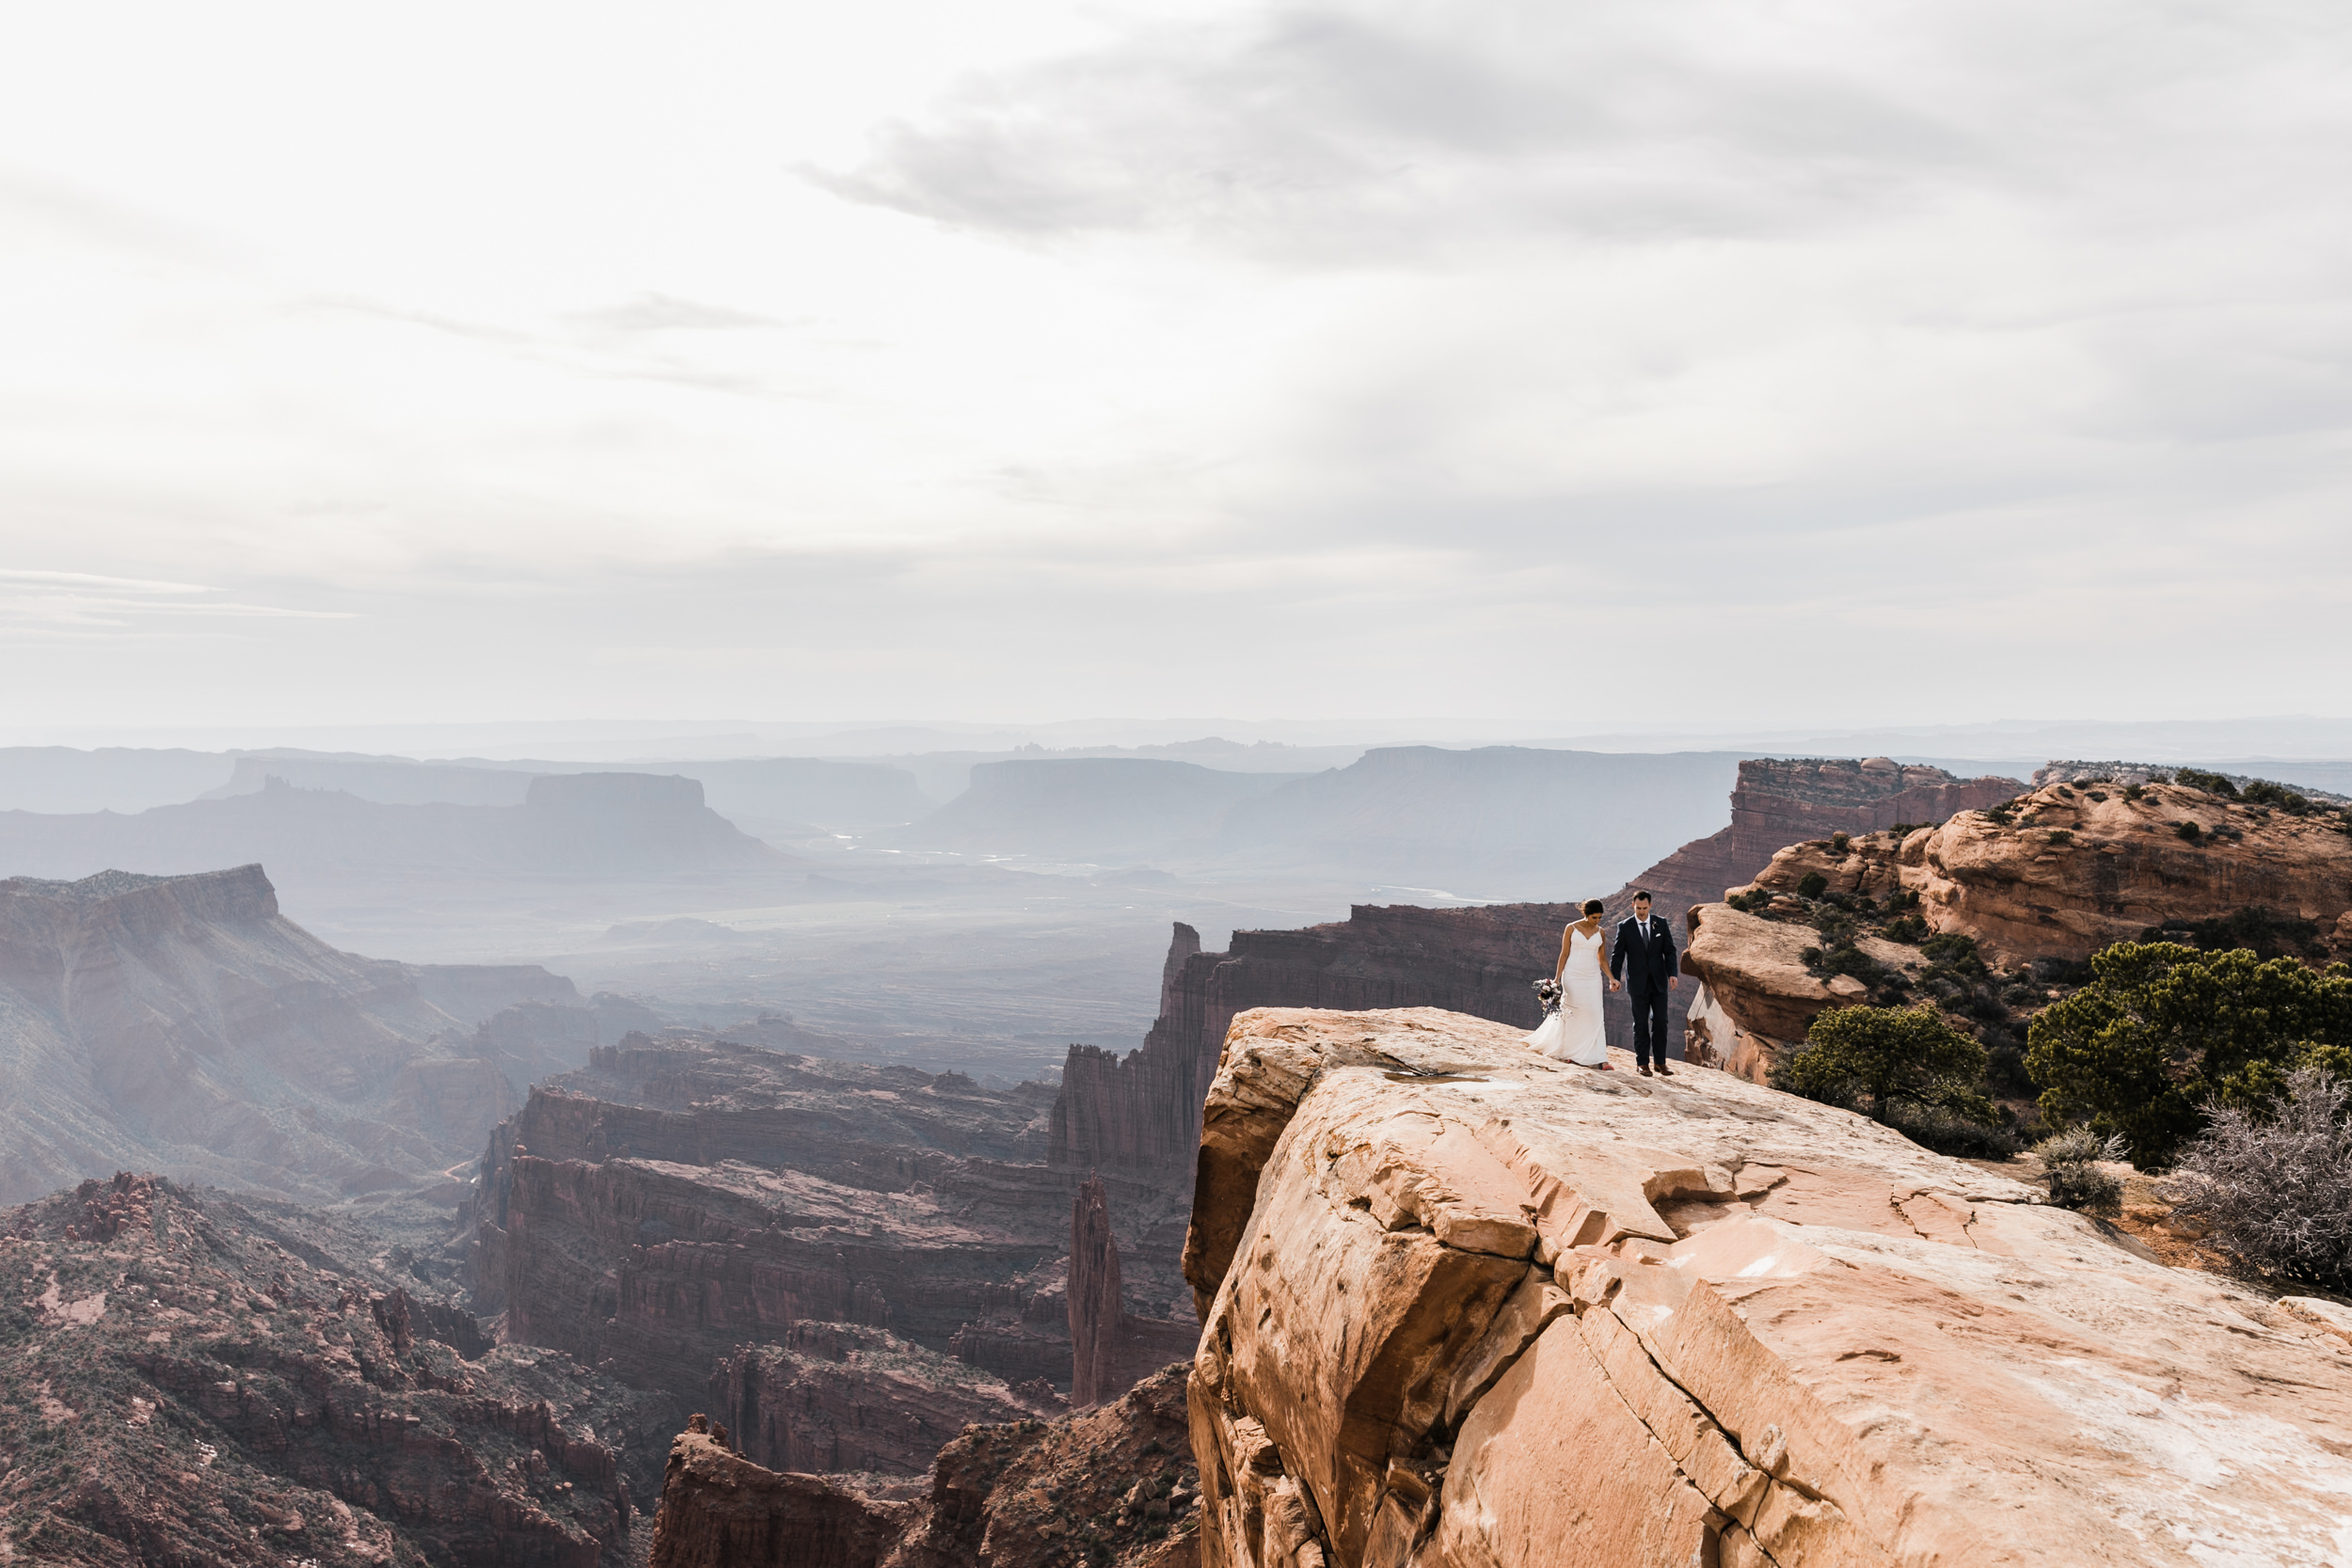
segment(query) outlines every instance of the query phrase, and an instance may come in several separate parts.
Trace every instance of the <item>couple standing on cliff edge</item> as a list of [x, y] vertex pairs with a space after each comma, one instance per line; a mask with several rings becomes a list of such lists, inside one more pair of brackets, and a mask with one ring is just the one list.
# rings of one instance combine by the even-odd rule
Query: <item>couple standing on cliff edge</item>
[[1641, 1074], [1661, 1076], [1672, 1076], [1666, 1056], [1668, 990], [1677, 985], [1677, 957], [1667, 922], [1652, 915], [1652, 895], [1644, 889], [1634, 894], [1633, 913], [1616, 927], [1613, 941], [1603, 942], [1600, 922], [1602, 901], [1590, 899], [1582, 905], [1582, 918], [1565, 929], [1554, 977], [1545, 1000], [1555, 1006], [1531, 1037], [1530, 1043], [1549, 1057], [1608, 1071], [1602, 990], [1627, 990], [1633, 1010], [1635, 1056]]

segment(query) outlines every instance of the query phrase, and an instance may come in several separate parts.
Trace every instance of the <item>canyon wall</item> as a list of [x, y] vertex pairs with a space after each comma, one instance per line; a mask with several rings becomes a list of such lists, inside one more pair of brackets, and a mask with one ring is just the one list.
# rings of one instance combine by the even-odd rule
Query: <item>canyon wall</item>
[[578, 1000], [569, 983], [535, 966], [412, 966], [338, 952], [285, 918], [261, 865], [167, 878], [110, 871], [72, 883], [15, 877], [0, 882], [0, 1201], [23, 1200], [99, 1171], [137, 1166], [314, 1202], [433, 1181], [517, 1102], [514, 1083], [564, 1064], [529, 1043], [470, 1037], [479, 1020], [515, 1003]]
[[1200, 1561], [1209, 1568], [1491, 1568], [1568, 1563], [1777, 1565], [1942, 1563], [2199, 1565], [2334, 1560], [2352, 1478], [2352, 1315], [2323, 1302], [2301, 1309], [2217, 1275], [2171, 1269], [2090, 1217], [2049, 1207], [2025, 1185], [1931, 1152], [1862, 1117], [1710, 1072], [1660, 1080], [1580, 1069], [1532, 1056], [1514, 1029], [1427, 1008], [1370, 1014], [1266, 1008], [1236, 1019], [1208, 1102], [1187, 1268], [1206, 1319], [1188, 1389], [1191, 1445], [1200, 1474]]

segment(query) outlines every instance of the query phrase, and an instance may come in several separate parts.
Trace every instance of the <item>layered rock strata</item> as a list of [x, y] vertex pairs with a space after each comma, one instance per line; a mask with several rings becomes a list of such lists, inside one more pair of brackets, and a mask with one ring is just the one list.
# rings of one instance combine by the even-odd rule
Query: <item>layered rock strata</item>
[[938, 1454], [925, 1493], [907, 1500], [878, 1499], [830, 1478], [771, 1472], [732, 1450], [722, 1428], [697, 1416], [673, 1448], [653, 1533], [651, 1568], [1196, 1568], [1198, 1477], [1186, 1456], [1185, 1366], [1160, 1370], [1110, 1404], [1054, 1420], [969, 1427]]
[[546, 1354], [486, 1344], [469, 1318], [452, 1306], [417, 1299], [374, 1265], [325, 1251], [313, 1231], [221, 1196], [125, 1172], [0, 1215], [0, 1562], [56, 1564], [186, 1563], [436, 1563], [582, 1568], [622, 1560], [636, 1496], [648, 1497], [659, 1473], [660, 1437], [640, 1397]]
[[534, 966], [412, 966], [340, 953], [284, 918], [261, 865], [169, 878], [108, 872], [69, 884], [17, 877], [0, 882], [0, 1202], [22, 1201], [94, 1173], [131, 1165], [314, 1202], [429, 1182], [479, 1146], [489, 1126], [518, 1103], [516, 1082], [564, 1064], [529, 1043], [469, 1035], [480, 1021], [512, 1005], [575, 999], [571, 984]]
[[1206, 1311], [1188, 1401], [1202, 1489], [1202, 1562], [1253, 1567], [1565, 1564], [2239, 1563], [2333, 1560], [2352, 1472], [2352, 1360], [2337, 1335], [2235, 1283], [2165, 1267], [2088, 1217], [2044, 1206], [2026, 1186], [1930, 1152], [1863, 1118], [1710, 1072], [1652, 1080], [1558, 1066], [1530, 1055], [1513, 1030], [1429, 1008], [1359, 1015], [1268, 1008], [1235, 1020], [1207, 1109], [1187, 1270]]
[[[1042, 1163], [1049, 1088], [986, 1091], [961, 1075], [828, 1062], [683, 1030], [596, 1051], [590, 1069], [539, 1084], [522, 1111], [494, 1133], [474, 1203], [476, 1300], [502, 1313], [509, 1339], [557, 1348], [629, 1381], [700, 1404], [717, 1369], [734, 1427], [779, 1462], [916, 1471], [963, 1423], [1053, 1408], [1052, 1389], [1016, 1395], [1010, 1385], [1069, 1386], [1073, 1367], [1066, 1282], [1072, 1210], [1083, 1178]], [[1104, 1219], [1125, 1232], [1120, 1294], [1089, 1298], [1112, 1352], [1104, 1374], [1136, 1375], [1135, 1346], [1174, 1340], [1188, 1351], [1191, 1327], [1160, 1317], [1183, 1291], [1177, 1259], [1186, 1200], [1179, 1192], [1114, 1176], [1104, 1178]]]
[[[2026, 793], [1995, 811], [1966, 811], [1933, 828], [1810, 840], [1784, 847], [1740, 895], [1778, 895], [1777, 911], [1819, 907], [1805, 890], [1849, 906], [1915, 900], [1926, 931], [1969, 937], [1985, 959], [2005, 969], [2044, 959], [2074, 961], [2115, 942], [2137, 940], [2151, 928], [2223, 917], [2251, 907], [2317, 929], [2315, 952], [2352, 955], [2352, 833], [2335, 811], [2295, 815], [2172, 784], [2131, 785], [2059, 781]], [[1690, 911], [1685, 969], [1705, 983], [1692, 1009], [1692, 1034], [1705, 1034], [1724, 1062], [1757, 1079], [1826, 1006], [1858, 1000], [1864, 988], [1851, 979], [1818, 974], [1802, 955], [1821, 940], [1808, 927], [1712, 903]], [[1917, 969], [1919, 950], [1865, 938], [1864, 950], [1889, 970]]]
[[929, 1466], [944, 1442], [965, 1427], [1060, 1414], [1065, 1404], [1050, 1386], [1035, 1382], [1016, 1389], [999, 1378], [868, 1325], [799, 1322], [787, 1326], [773, 1343], [744, 1344], [719, 1363], [708, 1381], [708, 1409], [733, 1434], [738, 1452], [767, 1468], [794, 1471], [919, 1474]]

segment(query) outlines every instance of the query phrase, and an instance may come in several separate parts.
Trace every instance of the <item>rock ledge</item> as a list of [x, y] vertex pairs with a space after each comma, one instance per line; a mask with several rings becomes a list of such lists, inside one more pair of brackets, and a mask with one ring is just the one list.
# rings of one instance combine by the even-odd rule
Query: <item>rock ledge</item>
[[1559, 1067], [1527, 1053], [1518, 1030], [1429, 1008], [1355, 1014], [1264, 1008], [1235, 1019], [1207, 1105], [1187, 1269], [1206, 1321], [1189, 1387], [1191, 1438], [1200, 1471], [1202, 1562], [1266, 1568], [1496, 1568], [1522, 1564], [2217, 1564], [2337, 1561], [2352, 1464], [2352, 1347], [2328, 1321], [2206, 1275], [2168, 1269], [2096, 1221], [2043, 1205], [2022, 1184], [1925, 1150], [1866, 1119], [1707, 1071], [1661, 1080]]

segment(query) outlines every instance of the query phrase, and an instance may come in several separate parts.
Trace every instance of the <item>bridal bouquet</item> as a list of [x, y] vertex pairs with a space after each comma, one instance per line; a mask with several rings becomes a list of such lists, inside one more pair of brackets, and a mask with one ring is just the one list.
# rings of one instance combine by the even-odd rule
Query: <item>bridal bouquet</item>
[[1534, 985], [1543, 1014], [1549, 1015], [1557, 1011], [1561, 1004], [1562, 990], [1557, 980], [1548, 977], [1534, 981]]

